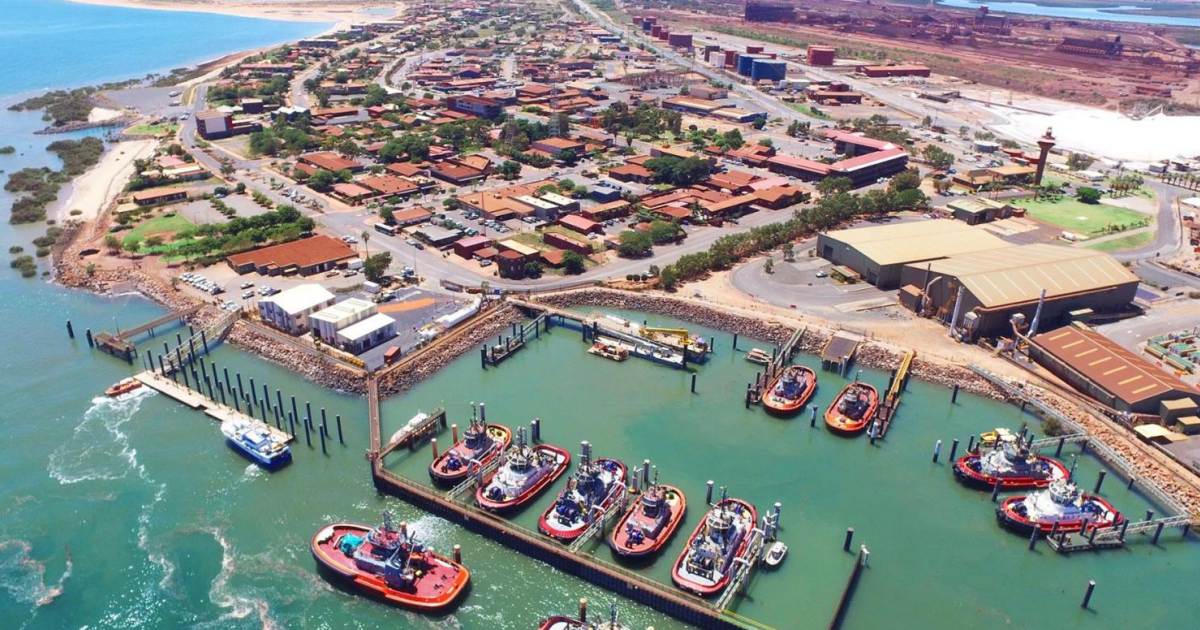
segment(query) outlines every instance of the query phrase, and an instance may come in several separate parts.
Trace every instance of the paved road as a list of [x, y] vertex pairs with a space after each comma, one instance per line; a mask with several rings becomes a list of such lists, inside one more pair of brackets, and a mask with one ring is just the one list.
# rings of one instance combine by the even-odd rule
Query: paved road
[[1124, 261], [1138, 261], [1173, 255], [1179, 252], [1184, 245], [1180, 215], [1176, 202], [1180, 194], [1178, 188], [1159, 182], [1147, 181], [1145, 185], [1155, 193], [1158, 203], [1154, 240], [1145, 246], [1130, 251], [1115, 253], [1116, 259]]

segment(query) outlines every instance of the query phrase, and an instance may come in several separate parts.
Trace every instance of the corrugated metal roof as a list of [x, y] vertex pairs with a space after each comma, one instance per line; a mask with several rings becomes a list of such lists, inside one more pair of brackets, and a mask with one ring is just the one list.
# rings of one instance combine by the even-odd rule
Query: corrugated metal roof
[[1108, 254], [1094, 250], [1046, 244], [1029, 244], [964, 254], [933, 262], [930, 267], [934, 273], [955, 276], [986, 308], [1037, 300], [1042, 290], [1046, 290], [1048, 298], [1116, 286], [1139, 281], [1136, 277]]
[[1117, 398], [1131, 404], [1151, 398], [1177, 392], [1181, 395], [1200, 396], [1200, 392], [1178, 379], [1173, 377], [1092, 329], [1068, 326], [1037, 335], [1033, 339], [1034, 343]]
[[972, 252], [1007, 247], [1008, 243], [988, 232], [955, 220], [938, 219], [934, 220], [908, 222], [831, 231], [826, 235], [856, 249], [879, 265], [888, 265], [930, 260]]

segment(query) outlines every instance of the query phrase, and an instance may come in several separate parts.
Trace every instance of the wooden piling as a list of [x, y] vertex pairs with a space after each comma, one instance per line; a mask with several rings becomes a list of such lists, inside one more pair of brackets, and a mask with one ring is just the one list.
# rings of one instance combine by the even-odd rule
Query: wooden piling
[[959, 439], [953, 439], [949, 457], [948, 460], [952, 463], [956, 461], [955, 459], [957, 450], [959, 443]]
[[67, 332], [70, 339], [74, 339], [75, 335], [73, 329], [72, 322], [69, 320], [67, 320], [66, 325]]
[[341, 418], [340, 414], [335, 416], [335, 420], [338, 434], [339, 443], [344, 445], [345, 443], [343, 438], [343, 434]]
[[696, 394], [696, 384], [697, 376], [694, 372], [691, 375], [691, 393]]
[[851, 547], [855, 531], [853, 527], [848, 527], [846, 530], [844, 539], [843, 544], [843, 552], [850, 552], [850, 547]]
[[1094, 580], [1089, 580], [1084, 597], [1080, 606], [1085, 609], [1088, 609], [1096, 584]]
[[932, 459], [932, 463], [938, 463], [939, 458], [942, 445], [942, 440], [938, 439], [935, 443]]
[[1098, 473], [1098, 477], [1094, 489], [1093, 494], [1100, 494], [1101, 488], [1106, 476], [1106, 471], [1102, 470]]

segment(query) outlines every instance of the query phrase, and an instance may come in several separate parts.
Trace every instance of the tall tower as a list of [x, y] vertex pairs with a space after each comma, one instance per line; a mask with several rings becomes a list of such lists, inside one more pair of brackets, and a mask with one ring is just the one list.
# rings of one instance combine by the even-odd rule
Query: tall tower
[[1040, 137], [1037, 143], [1040, 149], [1039, 161], [1036, 172], [1035, 181], [1035, 185], [1041, 185], [1046, 165], [1049, 152], [1056, 145], [1056, 139], [1052, 136], [1052, 131], [1049, 127], [1044, 136]]

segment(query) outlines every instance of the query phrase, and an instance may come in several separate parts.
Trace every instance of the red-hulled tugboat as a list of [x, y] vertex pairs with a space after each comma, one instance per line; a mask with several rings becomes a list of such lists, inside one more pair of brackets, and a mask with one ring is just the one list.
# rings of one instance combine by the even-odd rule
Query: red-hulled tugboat
[[571, 458], [569, 451], [557, 446], [542, 443], [531, 447], [526, 444], [524, 427], [518, 427], [516, 445], [504, 454], [504, 458], [497, 469], [487, 476], [476, 490], [476, 502], [481, 508], [494, 511], [503, 511], [519, 506], [533, 498], [560, 476], [569, 466]]
[[457, 442], [431, 462], [429, 469], [430, 476], [435, 482], [448, 485], [457, 484], [466, 478], [472, 466], [486, 466], [499, 456], [511, 444], [512, 438], [511, 430], [502, 425], [486, 423], [484, 405], [480, 403], [478, 419], [474, 414], [461, 440]]
[[1021, 438], [1009, 431], [997, 429], [996, 434], [1000, 437], [993, 441], [990, 448], [981, 448], [958, 459], [954, 465], [954, 476], [966, 485], [987, 490], [993, 489], [998, 481], [1002, 490], [1040, 488], [1047, 488], [1052, 482], [1069, 477], [1069, 471], [1063, 463], [1053, 458], [1035, 454]]
[[469, 581], [469, 571], [459, 563], [436, 554], [417, 543], [405, 523], [393, 526], [391, 516], [385, 513], [383, 526], [376, 528], [356, 524], [340, 523], [327, 526], [315, 534], [311, 541], [311, 551], [320, 568], [369, 595], [378, 597], [389, 603], [423, 611], [438, 611], [452, 604], [465, 589]]
[[106, 396], [115, 398], [142, 387], [142, 383], [133, 377], [127, 377], [108, 387], [105, 391]]
[[879, 394], [874, 386], [860, 381], [856, 381], [846, 385], [826, 410], [824, 416], [827, 428], [836, 433], [846, 435], [855, 435], [863, 431], [874, 418], [879, 402]]
[[1094, 528], [1116, 527], [1122, 523], [1123, 517], [1108, 501], [1097, 496], [1082, 493], [1071, 479], [1058, 479], [1050, 484], [1048, 488], [1027, 495], [1007, 498], [996, 509], [997, 519], [1003, 527], [1028, 535], [1036, 526], [1043, 534], [1055, 531], [1068, 533], [1082, 531], [1085, 527]]
[[628, 626], [623, 625], [618, 622], [616, 604], [610, 604], [610, 615], [607, 621], [596, 623], [591, 623], [586, 620], [587, 614], [587, 600], [583, 598], [580, 602], [580, 612], [579, 617], [575, 618], [563, 615], [556, 615], [540, 621], [539, 630], [630, 630]]
[[817, 378], [813, 370], [804, 366], [791, 365], [784, 368], [777, 377], [770, 382], [761, 397], [762, 404], [769, 413], [785, 416], [794, 414], [804, 407], [816, 390]]
[[757, 512], [753, 505], [743, 500], [734, 498], [724, 498], [711, 508], [689, 538], [687, 547], [675, 562], [672, 574], [673, 581], [681, 589], [706, 597], [718, 594], [728, 585], [735, 567], [735, 561], [745, 554], [751, 532], [757, 522]]
[[655, 480], [628, 509], [613, 529], [608, 540], [610, 546], [617, 555], [628, 558], [640, 558], [656, 553], [664, 547], [679, 527], [686, 512], [686, 496], [675, 486], [660, 484]]
[[590, 442], [584, 441], [581, 445], [581, 459], [579, 467], [555, 501], [540, 517], [538, 525], [539, 530], [551, 537], [564, 542], [570, 542], [581, 536], [595, 518], [602, 514], [619, 500], [626, 487], [627, 467], [616, 459], [600, 458], [593, 461]]

